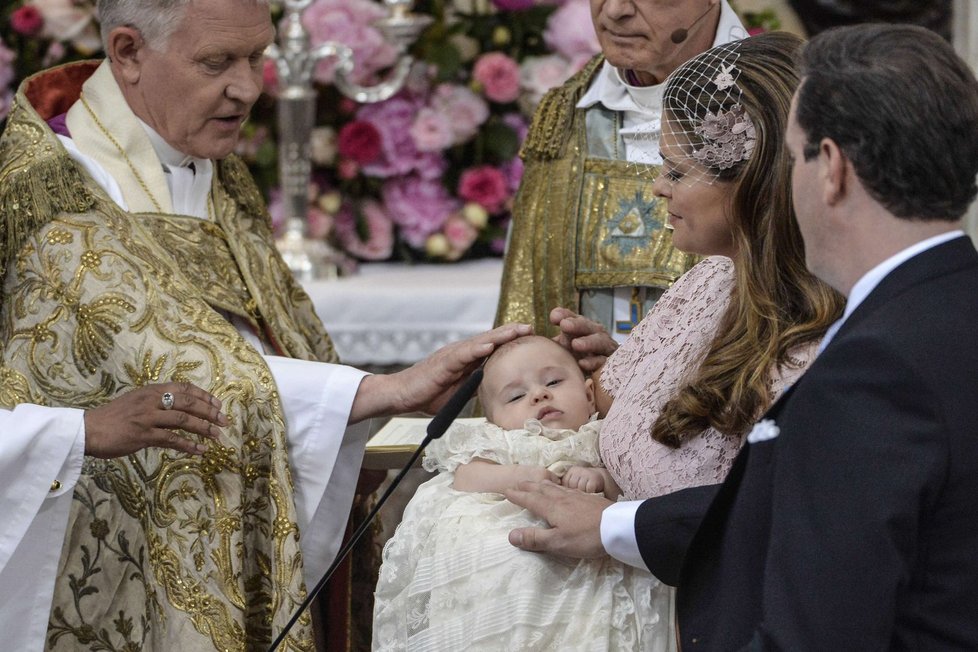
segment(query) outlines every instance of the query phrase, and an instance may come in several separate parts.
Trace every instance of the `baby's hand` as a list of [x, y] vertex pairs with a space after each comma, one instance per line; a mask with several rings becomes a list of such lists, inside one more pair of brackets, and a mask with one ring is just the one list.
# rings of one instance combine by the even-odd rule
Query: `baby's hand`
[[588, 493], [599, 493], [604, 491], [605, 487], [605, 476], [599, 469], [588, 467], [572, 466], [566, 472], [560, 482], [565, 487], [579, 490]]

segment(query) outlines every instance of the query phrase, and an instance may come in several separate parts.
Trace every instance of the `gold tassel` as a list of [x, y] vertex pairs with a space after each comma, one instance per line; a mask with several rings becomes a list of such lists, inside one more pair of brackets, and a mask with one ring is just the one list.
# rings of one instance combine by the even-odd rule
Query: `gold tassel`
[[[26, 165], [10, 165], [0, 172], [0, 280], [5, 276], [7, 267], [17, 255], [28, 239], [53, 218], [62, 213], [81, 213], [91, 210], [95, 204], [94, 198], [84, 182], [80, 170], [65, 152], [61, 151], [46, 156], [36, 157]], [[0, 160], [10, 160], [6, 154], [11, 143], [5, 138], [4, 146], [0, 149]]]

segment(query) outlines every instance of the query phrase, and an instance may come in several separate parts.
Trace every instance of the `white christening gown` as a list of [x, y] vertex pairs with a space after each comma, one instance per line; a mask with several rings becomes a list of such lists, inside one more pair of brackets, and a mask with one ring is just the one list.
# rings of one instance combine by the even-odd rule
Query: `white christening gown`
[[441, 473], [419, 487], [392, 539], [386, 544], [375, 598], [373, 645], [375, 651], [541, 650], [610, 651], [647, 650], [658, 652], [668, 650], [670, 608], [668, 592], [653, 590], [659, 582], [648, 573], [610, 559], [574, 560], [519, 550], [508, 543], [508, 534], [513, 528], [545, 525], [542, 521], [495, 493], [456, 492], [452, 487], [455, 469], [477, 457], [503, 464], [544, 465], [560, 477], [570, 465], [600, 466], [596, 445], [600, 422], [589, 423], [578, 431], [549, 429], [530, 419], [524, 429], [506, 431], [492, 424], [458, 424], [427, 449], [423, 467]]

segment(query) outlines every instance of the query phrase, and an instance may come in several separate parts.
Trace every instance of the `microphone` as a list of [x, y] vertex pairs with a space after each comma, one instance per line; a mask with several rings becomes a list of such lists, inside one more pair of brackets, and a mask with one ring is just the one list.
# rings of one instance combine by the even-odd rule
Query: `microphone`
[[428, 444], [435, 439], [440, 438], [460, 413], [479, 386], [483, 377], [483, 368], [480, 366], [462, 383], [445, 404], [435, 415], [429, 423], [426, 430], [426, 436], [407, 463], [393, 480], [352, 536], [336, 555], [331, 565], [293, 614], [283, 629], [270, 646], [267, 652], [275, 652], [304, 611], [325, 586], [335, 571], [362, 537], [380, 509], [413, 466]]
[[705, 12], [704, 12], [686, 28], [679, 28], [672, 32], [670, 39], [674, 44], [680, 44], [687, 39], [689, 31], [709, 13], [714, 7], [709, 5]]

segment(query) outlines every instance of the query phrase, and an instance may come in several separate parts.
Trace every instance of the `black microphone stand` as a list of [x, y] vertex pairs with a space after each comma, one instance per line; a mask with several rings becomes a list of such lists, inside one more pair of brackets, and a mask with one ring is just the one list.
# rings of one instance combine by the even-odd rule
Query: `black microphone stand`
[[269, 647], [268, 652], [275, 652], [305, 610], [322, 590], [338, 567], [362, 537], [380, 509], [418, 459], [430, 442], [442, 436], [477, 389], [482, 380], [483, 370], [480, 366], [466, 380], [432, 419], [426, 430], [426, 436], [408, 461], [381, 496], [360, 525], [335, 556], [334, 560], [323, 576], [298, 607], [282, 630]]

